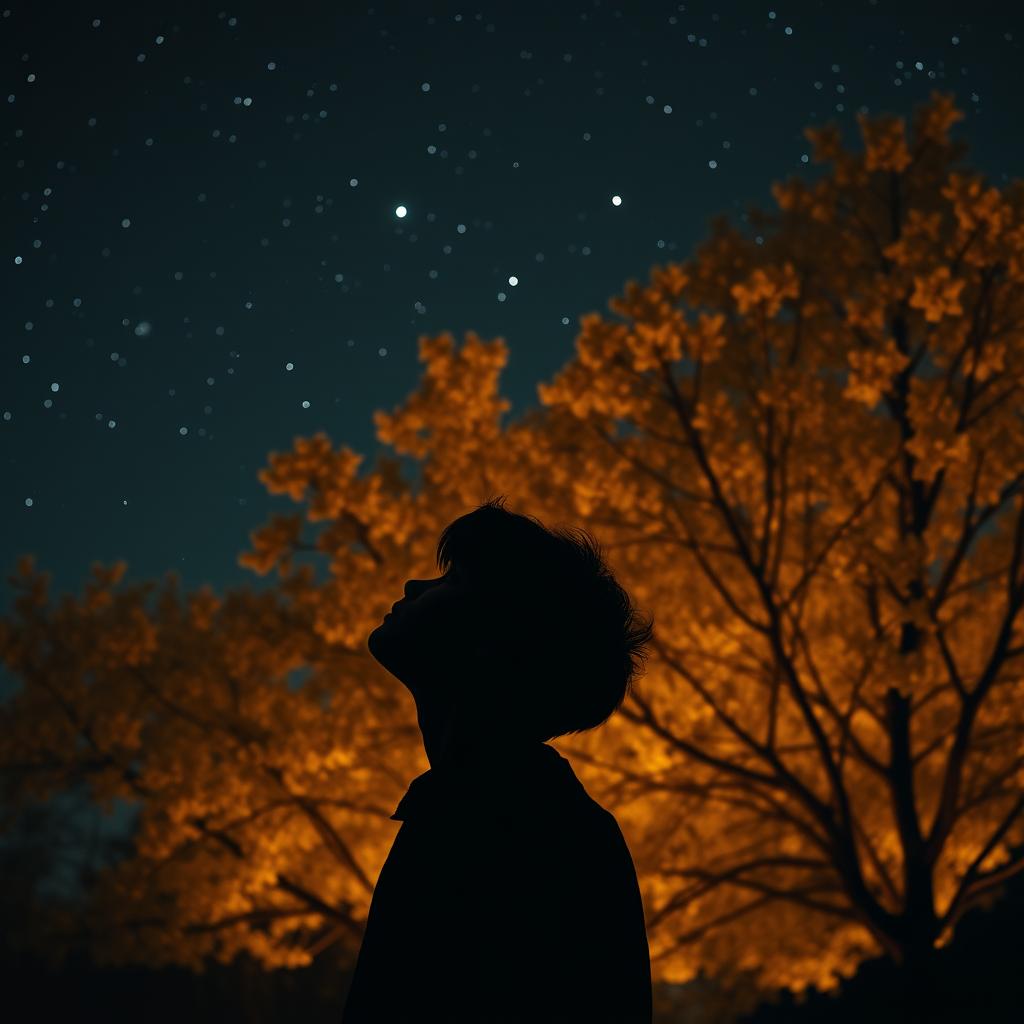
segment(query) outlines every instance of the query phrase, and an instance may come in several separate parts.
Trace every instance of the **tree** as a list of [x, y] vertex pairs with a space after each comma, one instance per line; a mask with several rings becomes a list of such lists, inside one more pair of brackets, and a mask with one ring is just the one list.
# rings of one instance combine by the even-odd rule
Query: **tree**
[[[554, 742], [623, 827], [641, 875], [655, 980], [684, 981], [698, 972], [756, 971], [765, 986], [828, 986], [880, 951], [912, 972], [949, 939], [962, 915], [1024, 869], [1024, 777], [1020, 607], [1024, 602], [1024, 432], [1016, 398], [1024, 364], [1024, 189], [987, 187], [979, 175], [952, 166], [966, 150], [947, 136], [961, 112], [936, 92], [916, 113], [910, 140], [900, 117], [858, 117], [865, 152], [844, 150], [837, 126], [808, 130], [816, 162], [833, 165], [813, 186], [795, 178], [773, 187], [779, 213], [748, 212], [751, 237], [719, 217], [690, 262], [653, 268], [647, 288], [632, 282], [608, 305], [618, 319], [584, 315], [574, 357], [538, 394], [543, 405], [504, 428], [497, 386], [508, 348], [469, 332], [460, 351], [449, 334], [420, 339], [422, 386], [392, 413], [375, 413], [379, 440], [422, 462], [422, 487], [413, 494], [391, 458], [358, 477], [359, 456], [320, 433], [271, 458], [259, 476], [269, 490], [307, 503], [305, 519], [328, 524], [314, 539], [301, 537], [302, 515], [279, 515], [254, 532], [241, 564], [280, 576], [279, 593], [213, 595], [206, 587], [181, 607], [172, 578], [152, 611], [144, 603], [153, 583], [113, 592], [125, 567], [97, 568], [84, 600], [48, 609], [45, 577], [21, 560], [15, 618], [0, 621], [0, 651], [24, 687], [4, 708], [0, 747], [9, 800], [88, 775], [99, 800], [136, 799], [141, 809], [135, 854], [102, 877], [95, 904], [122, 954], [190, 964], [245, 948], [268, 966], [299, 964], [334, 942], [354, 951], [374, 879], [397, 826], [387, 819], [410, 778], [426, 769], [411, 702], [365, 652], [365, 639], [409, 576], [433, 576], [435, 540], [445, 523], [496, 492], [546, 522], [575, 522], [597, 535], [621, 582], [656, 619], [647, 677], [602, 729]], [[327, 582], [292, 561], [298, 553], [329, 556]], [[311, 672], [301, 687], [287, 684], [297, 668]]]
[[[796, 987], [829, 979], [877, 949], [911, 966], [949, 939], [960, 916], [1024, 867], [1008, 850], [1024, 834], [1020, 694], [1024, 437], [1018, 405], [1022, 366], [1022, 189], [1019, 181], [1002, 193], [950, 164], [965, 150], [946, 136], [958, 116], [951, 98], [937, 95], [917, 113], [911, 142], [901, 118], [859, 116], [865, 153], [846, 153], [835, 125], [808, 131], [817, 160], [834, 168], [812, 188], [795, 179], [774, 188], [780, 216], [753, 215], [754, 226], [774, 231], [760, 247], [720, 220], [692, 263], [655, 272], [647, 290], [632, 286], [610, 306], [626, 323], [585, 319], [576, 359], [540, 397], [610, 453], [604, 460], [582, 445], [575, 473], [581, 508], [659, 539], [627, 563], [662, 625], [649, 690], [622, 718], [664, 743], [666, 796], [643, 807], [662, 848], [647, 847], [655, 954], [670, 974], [716, 960], [759, 968], [771, 981]], [[639, 431], [619, 442], [610, 429], [616, 419], [629, 419]]]

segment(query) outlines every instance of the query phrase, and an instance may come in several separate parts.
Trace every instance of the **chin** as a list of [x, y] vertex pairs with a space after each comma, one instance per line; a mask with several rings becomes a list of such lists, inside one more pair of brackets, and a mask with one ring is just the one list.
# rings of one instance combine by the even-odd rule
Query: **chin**
[[394, 615], [389, 614], [379, 623], [372, 629], [367, 638], [367, 646], [372, 654], [380, 660], [379, 655], [382, 647], [387, 648], [393, 646], [391, 639], [388, 635], [390, 633], [389, 624], [394, 619]]
[[382, 622], [373, 628], [368, 635], [367, 640], [367, 646], [371, 652], [371, 653], [376, 654], [374, 648], [376, 639], [384, 624]]

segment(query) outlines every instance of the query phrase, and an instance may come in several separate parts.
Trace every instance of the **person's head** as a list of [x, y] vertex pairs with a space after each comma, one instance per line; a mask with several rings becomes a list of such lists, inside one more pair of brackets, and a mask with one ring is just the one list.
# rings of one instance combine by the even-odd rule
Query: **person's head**
[[539, 741], [592, 729], [605, 722], [623, 702], [647, 656], [646, 646], [653, 633], [653, 620], [641, 621], [630, 599], [603, 560], [600, 545], [583, 529], [568, 527], [547, 528], [534, 517], [508, 511], [501, 496], [452, 521], [442, 532], [435, 561], [444, 574], [434, 580], [408, 580], [404, 598], [370, 635], [367, 646], [375, 658], [407, 686], [419, 703], [434, 701], [458, 706], [462, 719], [490, 732]]

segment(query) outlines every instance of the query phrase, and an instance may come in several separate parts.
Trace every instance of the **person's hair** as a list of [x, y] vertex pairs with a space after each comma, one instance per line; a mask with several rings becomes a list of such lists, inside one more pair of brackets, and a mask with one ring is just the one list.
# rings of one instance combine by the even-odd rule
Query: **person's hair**
[[443, 572], [453, 568], [467, 583], [470, 593], [467, 644], [479, 637], [492, 645], [495, 677], [476, 689], [488, 712], [512, 723], [518, 734], [543, 741], [566, 734], [587, 731], [604, 723], [622, 704], [647, 660], [647, 646], [653, 634], [653, 619], [641, 619], [628, 593], [621, 587], [604, 561], [601, 544], [579, 527], [545, 527], [537, 518], [504, 509], [504, 495], [491, 499], [445, 526], [437, 546], [437, 565]]

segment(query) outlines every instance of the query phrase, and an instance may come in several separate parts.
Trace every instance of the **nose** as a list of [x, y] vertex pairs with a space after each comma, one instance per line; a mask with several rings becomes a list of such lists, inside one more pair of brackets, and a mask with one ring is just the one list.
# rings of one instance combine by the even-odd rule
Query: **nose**
[[424, 579], [420, 579], [410, 578], [403, 587], [403, 591], [406, 601], [413, 601], [421, 593], [429, 589], [435, 581]]
[[405, 603], [410, 603], [414, 601], [422, 594], [428, 591], [442, 582], [443, 577], [439, 577], [435, 579], [424, 579], [410, 578], [404, 585], [403, 590]]

